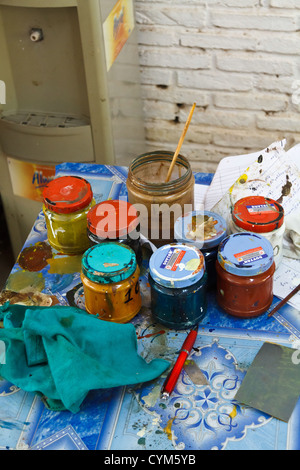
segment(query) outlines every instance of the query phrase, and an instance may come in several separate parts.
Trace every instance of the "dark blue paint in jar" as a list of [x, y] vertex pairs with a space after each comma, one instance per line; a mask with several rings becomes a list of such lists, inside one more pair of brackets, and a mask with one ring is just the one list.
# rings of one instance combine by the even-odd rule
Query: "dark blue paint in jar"
[[216, 264], [218, 252], [218, 248], [221, 242], [227, 235], [227, 225], [225, 220], [219, 215], [210, 211], [193, 211], [183, 215], [176, 220], [174, 228], [175, 238], [179, 242], [195, 246], [200, 249], [204, 256], [207, 275], [207, 288], [209, 289], [216, 286], [217, 279], [216, 268]]
[[175, 330], [188, 329], [198, 324], [202, 320], [205, 315], [207, 306], [206, 298], [207, 278], [204, 256], [198, 248], [184, 244], [177, 244], [175, 243], [163, 246], [153, 253], [149, 262], [149, 282], [151, 290], [151, 307], [153, 316], [155, 320], [164, 325]]

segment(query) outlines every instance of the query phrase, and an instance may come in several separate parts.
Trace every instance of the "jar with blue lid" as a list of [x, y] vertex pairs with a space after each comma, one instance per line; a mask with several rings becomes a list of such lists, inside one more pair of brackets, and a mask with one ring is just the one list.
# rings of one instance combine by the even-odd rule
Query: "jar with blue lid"
[[81, 279], [83, 284], [85, 301], [85, 306], [88, 313], [95, 315], [102, 320], [111, 321], [119, 323], [125, 323], [131, 320], [139, 311], [141, 307], [141, 298], [139, 284], [139, 276], [140, 272], [134, 251], [129, 246], [114, 242], [105, 242], [94, 246], [85, 252], [82, 258], [82, 264]]
[[218, 249], [220, 243], [227, 235], [227, 228], [226, 221], [219, 215], [210, 211], [193, 211], [185, 214], [176, 220], [174, 228], [175, 237], [178, 242], [194, 245], [200, 249], [204, 256], [207, 275], [207, 287], [210, 288], [215, 287], [217, 278], [215, 265], [216, 265]]
[[152, 313], [156, 321], [170, 328], [178, 330], [191, 328], [199, 323], [205, 315], [207, 306], [206, 301], [207, 274], [205, 268], [205, 262], [204, 257], [200, 250], [196, 247], [183, 244], [176, 243], [163, 246], [153, 253], [149, 262], [149, 282], [151, 290], [151, 305]]
[[249, 318], [258, 316], [267, 311], [271, 304], [273, 299], [273, 277], [275, 269], [274, 254], [272, 245], [266, 238], [256, 233], [248, 232], [242, 232], [233, 234], [224, 239], [221, 243], [218, 250], [218, 257], [216, 265], [217, 275], [217, 300], [219, 305], [229, 314], [242, 318]]

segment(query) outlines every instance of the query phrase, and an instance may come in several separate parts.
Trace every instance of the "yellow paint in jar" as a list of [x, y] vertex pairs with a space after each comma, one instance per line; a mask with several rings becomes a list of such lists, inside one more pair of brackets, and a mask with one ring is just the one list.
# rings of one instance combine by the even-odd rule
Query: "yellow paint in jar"
[[91, 248], [84, 253], [82, 260], [82, 266], [81, 279], [83, 284], [85, 299], [85, 306], [88, 313], [95, 315], [102, 320], [120, 323], [125, 323], [131, 320], [139, 311], [141, 307], [141, 299], [139, 283], [139, 277], [140, 271], [136, 261], [136, 257], [134, 251], [129, 247], [123, 244], [112, 242], [105, 242]]
[[47, 185], [43, 192], [43, 197], [44, 201], [43, 210], [45, 217], [49, 244], [58, 251], [65, 254], [72, 254], [83, 253], [90, 245], [87, 233], [87, 215], [90, 209], [95, 203], [90, 183], [83, 178], [71, 176], [64, 176], [53, 180]]

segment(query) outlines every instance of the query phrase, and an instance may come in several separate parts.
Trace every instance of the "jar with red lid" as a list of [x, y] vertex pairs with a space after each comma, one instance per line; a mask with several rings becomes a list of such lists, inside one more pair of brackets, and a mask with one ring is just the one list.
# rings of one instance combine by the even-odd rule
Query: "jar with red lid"
[[284, 209], [277, 201], [263, 196], [249, 196], [241, 199], [236, 202], [233, 208], [232, 214], [232, 218], [229, 224], [230, 233], [245, 232], [251, 232], [258, 233], [269, 240], [274, 250], [274, 259], [276, 268], [278, 268], [283, 256], [283, 238], [285, 229], [284, 214]]
[[219, 246], [216, 265], [217, 277], [217, 302], [226, 312], [236, 317], [245, 318], [257, 317], [267, 311], [271, 304], [273, 299], [273, 277], [275, 269], [273, 250], [271, 243], [264, 237], [251, 231], [232, 234], [224, 239]]
[[64, 176], [55, 179], [48, 183], [43, 192], [43, 210], [45, 217], [47, 229], [48, 240], [51, 246], [58, 251], [65, 254], [76, 254], [83, 253], [90, 245], [87, 233], [87, 214], [90, 209], [95, 203], [92, 190], [90, 183], [81, 177], [73, 176]]
[[131, 204], [123, 200], [108, 200], [99, 203], [92, 207], [87, 215], [87, 231], [91, 247], [105, 241], [111, 241], [127, 245], [134, 250], [139, 266], [142, 262], [142, 252], [140, 242], [140, 228], [138, 214], [136, 208]]

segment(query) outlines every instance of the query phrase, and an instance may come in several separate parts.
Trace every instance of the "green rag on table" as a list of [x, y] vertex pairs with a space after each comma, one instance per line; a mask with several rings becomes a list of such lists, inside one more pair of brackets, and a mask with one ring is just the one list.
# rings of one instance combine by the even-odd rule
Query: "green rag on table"
[[47, 307], [15, 305], [7, 303], [0, 307], [0, 320], [3, 319], [4, 328], [0, 329], [0, 338], [5, 344], [5, 363], [0, 365], [0, 376], [25, 391], [38, 393], [43, 396], [47, 406], [51, 409], [59, 410], [66, 409], [74, 413], [78, 412], [82, 402], [90, 390], [108, 388], [140, 383], [155, 379], [168, 368], [169, 363], [161, 359], [155, 359], [148, 363], [138, 354], [136, 332], [133, 324], [120, 324], [103, 321], [76, 307], [60, 306]]

